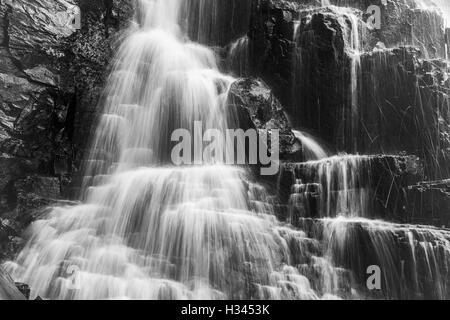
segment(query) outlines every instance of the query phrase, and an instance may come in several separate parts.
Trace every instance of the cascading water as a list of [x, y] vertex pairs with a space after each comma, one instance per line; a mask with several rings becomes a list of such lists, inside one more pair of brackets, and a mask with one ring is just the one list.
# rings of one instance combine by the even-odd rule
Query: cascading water
[[[284, 299], [318, 298], [336, 293], [336, 287], [328, 285], [329, 290], [318, 291], [297, 268], [289, 266], [292, 259], [291, 249], [301, 247], [303, 242], [310, 241], [304, 234], [282, 227], [277, 223], [263, 188], [248, 182], [246, 170], [214, 163], [200, 163], [195, 167], [174, 167], [169, 164], [171, 131], [181, 127], [192, 131], [194, 121], [202, 121], [205, 128], [227, 129], [226, 96], [233, 79], [220, 73], [211, 50], [187, 40], [177, 21], [185, 8], [182, 0], [141, 0], [138, 5], [136, 19], [119, 51], [108, 85], [106, 102], [89, 155], [84, 183], [83, 204], [50, 208], [48, 214], [32, 225], [29, 241], [16, 260], [5, 265], [16, 280], [30, 284], [34, 295], [55, 299], [185, 299], [263, 298]], [[312, 256], [305, 250], [301, 255]]]
[[[365, 156], [344, 155], [296, 164], [293, 171], [294, 177], [297, 182], [293, 185], [291, 205], [298, 206], [298, 191], [306, 188], [306, 194], [308, 195], [313, 189], [318, 199], [318, 211], [319, 217], [333, 217], [337, 216], [354, 217], [365, 217], [370, 216], [369, 207], [369, 199], [370, 195], [367, 174], [370, 169], [369, 157]], [[300, 217], [310, 217], [312, 210], [308, 210]], [[300, 199], [302, 203], [304, 199]]]
[[[54, 299], [329, 299], [374, 297], [364, 286], [367, 265], [379, 265], [383, 272], [383, 296], [389, 298], [449, 298], [450, 234], [448, 230], [370, 220], [370, 156], [340, 155], [332, 157], [312, 136], [300, 131], [293, 132], [302, 145], [305, 162], [294, 165], [287, 208], [287, 223], [278, 222], [275, 213], [275, 201], [262, 186], [255, 183], [247, 170], [207, 159], [193, 166], [177, 167], [170, 164], [171, 133], [180, 127], [194, 133], [194, 122], [201, 121], [205, 129], [212, 128], [222, 130], [235, 126], [227, 112], [227, 96], [234, 79], [220, 72], [212, 49], [189, 40], [189, 36], [203, 43], [220, 43], [223, 39], [212, 40], [218, 11], [216, 1], [140, 0], [137, 5], [136, 16], [117, 55], [106, 89], [106, 100], [85, 165], [85, 176], [83, 181], [82, 204], [51, 207], [29, 230], [29, 241], [16, 260], [4, 264], [15, 280], [30, 284], [33, 296]], [[345, 36], [345, 53], [351, 62], [351, 86], [343, 89], [351, 93], [351, 132], [355, 135], [358, 117], [358, 98], [362, 49], [359, 17], [350, 10], [333, 6]], [[229, 68], [246, 75], [250, 38], [244, 35], [229, 46]], [[304, 45], [315, 35], [310, 31], [301, 36], [301, 23], [294, 24], [294, 40]], [[212, 7], [215, 11], [211, 22], [200, 20]], [[193, 149], [193, 159], [200, 159], [203, 150]], [[302, 70], [302, 61], [295, 61], [294, 71]], [[331, 6], [330, 2], [321, 0], [322, 6]]]

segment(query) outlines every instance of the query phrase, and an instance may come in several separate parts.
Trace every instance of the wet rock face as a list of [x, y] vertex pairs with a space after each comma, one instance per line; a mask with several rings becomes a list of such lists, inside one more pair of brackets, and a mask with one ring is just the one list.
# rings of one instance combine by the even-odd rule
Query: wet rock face
[[5, 41], [12, 57], [21, 67], [24, 72], [35, 81], [51, 85], [56, 85], [56, 76], [49, 67], [50, 52], [53, 47], [58, 44], [59, 40], [72, 34], [75, 30], [72, 24], [71, 10], [74, 4], [74, 1], [48, 0], [41, 1], [37, 4], [26, 1], [11, 1], [7, 6], [4, 18], [7, 33]]
[[400, 48], [391, 50], [378, 51], [367, 54], [362, 57], [362, 74], [360, 98], [360, 117], [363, 128], [360, 128], [360, 136], [358, 150], [367, 153], [390, 152], [403, 151], [409, 154], [414, 154], [423, 159], [428, 179], [437, 179], [449, 177], [448, 164], [450, 146], [449, 142], [449, 124], [448, 112], [450, 104], [448, 99], [449, 87], [446, 79], [447, 75], [447, 64], [441, 60], [429, 61], [420, 59], [421, 53], [414, 48]]
[[[295, 126], [300, 126], [313, 132], [328, 143], [331, 148], [349, 152], [381, 152], [357, 147], [354, 138], [362, 128], [357, 128], [359, 120], [352, 109], [353, 104], [361, 108], [360, 101], [353, 101], [352, 85], [363, 95], [370, 94], [371, 86], [360, 86], [361, 78], [377, 77], [377, 69], [366, 73], [364, 61], [371, 53], [361, 57], [363, 65], [355, 68], [352, 55], [353, 45], [351, 37], [357, 33], [361, 41], [359, 51], [370, 52], [375, 48], [382, 49], [407, 44], [418, 48], [420, 59], [432, 59], [445, 57], [444, 19], [437, 10], [426, 10], [419, 6], [419, 2], [406, 0], [390, 1], [385, 6], [381, 1], [330, 1], [334, 4], [350, 8], [320, 8], [315, 1], [280, 1], [261, 1], [253, 6], [256, 13], [252, 15], [250, 35], [250, 59], [253, 74], [261, 77], [273, 88], [276, 95], [285, 106]], [[378, 5], [381, 9], [381, 29], [375, 29], [367, 23], [369, 15], [366, 9], [371, 5]], [[421, 68], [407, 71], [421, 79]], [[351, 19], [357, 19], [358, 31], [354, 26]], [[383, 152], [393, 151], [388, 146], [384, 146]], [[446, 73], [446, 67], [437, 67], [442, 73]], [[417, 130], [423, 130], [422, 124], [416, 124]], [[432, 100], [443, 100], [435, 95]], [[389, 82], [385, 81], [381, 85], [389, 86]], [[372, 106], [367, 109], [376, 112]], [[403, 137], [401, 144], [407, 143]]]
[[286, 105], [287, 99], [291, 94], [291, 80], [294, 75], [292, 68], [292, 64], [294, 51], [294, 19], [298, 14], [298, 5], [282, 1], [253, 1], [252, 15], [250, 23], [250, 29], [249, 33], [250, 43], [250, 68], [252, 73], [262, 77], [269, 85], [284, 105]]
[[412, 217], [420, 223], [433, 223], [433, 225], [450, 227], [450, 217], [448, 213], [450, 210], [450, 180], [438, 181], [420, 182], [419, 184], [411, 185], [408, 189], [407, 193], [408, 199], [408, 211]]
[[298, 44], [297, 57], [293, 64], [295, 66], [292, 87], [292, 99], [289, 109], [296, 125], [306, 128], [320, 135], [324, 141], [336, 145], [340, 145], [345, 133], [340, 131], [343, 126], [337, 127], [338, 119], [343, 119], [349, 113], [348, 86], [350, 79], [350, 61], [345, 52], [345, 45], [344, 30], [336, 15], [330, 12], [323, 13], [314, 13], [311, 18], [304, 18], [299, 27], [297, 40]]

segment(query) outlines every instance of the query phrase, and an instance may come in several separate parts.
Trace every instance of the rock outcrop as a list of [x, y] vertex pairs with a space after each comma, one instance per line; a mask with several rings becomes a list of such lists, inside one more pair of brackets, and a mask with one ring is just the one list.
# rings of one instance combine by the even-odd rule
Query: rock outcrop
[[289, 121], [286, 116], [284, 108], [275, 96], [271, 89], [263, 81], [250, 78], [237, 80], [232, 86], [229, 95], [229, 99], [232, 110], [229, 114], [236, 119], [231, 119], [230, 123], [238, 123], [237, 128], [247, 129], [254, 128], [268, 132], [273, 129], [279, 130], [280, 136], [280, 156], [283, 158], [294, 160], [299, 148], [293, 135]]
[[[431, 3], [419, 0], [375, 1], [331, 0], [330, 3], [340, 7], [320, 7], [320, 1], [270, 0], [254, 2], [248, 39], [250, 71], [246, 74], [262, 78], [272, 88], [275, 95], [285, 107], [293, 126], [311, 133], [325, 143], [328, 149], [353, 154], [383, 154], [414, 155], [420, 158], [423, 164], [423, 179], [427, 181], [446, 179], [450, 176], [449, 158], [450, 154], [449, 135], [450, 121], [448, 116], [450, 108], [448, 75], [450, 66], [445, 62], [446, 22], [441, 11]], [[400, 207], [398, 214], [419, 217], [416, 221], [426, 222], [425, 216], [431, 212], [430, 221], [447, 221], [447, 205], [437, 205], [427, 201], [423, 201], [413, 209]], [[375, 13], [367, 9], [374, 5], [380, 8], [380, 23], [378, 27], [372, 24], [371, 16]], [[314, 194], [315, 185], [309, 185]]]

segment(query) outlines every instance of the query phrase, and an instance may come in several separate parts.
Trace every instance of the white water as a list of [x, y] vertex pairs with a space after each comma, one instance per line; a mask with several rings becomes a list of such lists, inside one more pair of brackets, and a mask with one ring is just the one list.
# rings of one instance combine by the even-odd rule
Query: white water
[[[220, 299], [231, 298], [306, 299], [354, 297], [349, 278], [342, 267], [339, 257], [360, 253], [359, 242], [353, 240], [352, 224], [363, 225], [368, 231], [384, 271], [399, 268], [392, 253], [397, 244], [392, 237], [397, 232], [407, 232], [414, 263], [420, 264], [414, 255], [418, 252], [425, 257], [426, 276], [436, 280], [435, 288], [440, 298], [448, 295], [438, 281], [446, 275], [439, 267], [449, 261], [449, 235], [445, 231], [417, 228], [355, 218], [366, 214], [369, 201], [360, 176], [366, 158], [359, 156], [338, 156], [330, 158], [315, 140], [302, 133], [296, 133], [313, 160], [301, 165], [318, 173], [317, 184], [324, 186], [320, 202], [322, 216], [342, 215], [347, 218], [322, 219], [324, 243], [308, 237], [306, 233], [277, 223], [268, 195], [263, 187], [250, 183], [246, 170], [209, 163], [196, 167], [175, 168], [168, 164], [170, 133], [177, 127], [192, 129], [194, 120], [202, 120], [206, 127], [226, 129], [226, 97], [233, 78], [219, 73], [213, 51], [187, 40], [177, 21], [183, 10], [182, 0], [142, 0], [136, 19], [119, 51], [107, 90], [108, 96], [88, 160], [83, 204], [50, 208], [48, 214], [32, 225], [28, 244], [15, 261], [5, 264], [16, 280], [31, 284], [34, 296], [57, 299]], [[294, 193], [311, 192], [298, 178]], [[350, 34], [352, 51], [359, 52], [356, 32]], [[414, 264], [411, 268], [418, 279], [420, 269]], [[354, 76], [352, 71], [352, 93], [357, 89], [353, 82]], [[325, 245], [326, 255], [319, 254]], [[395, 278], [393, 286], [402, 280]]]
[[[340, 22], [345, 33], [345, 37], [347, 54], [350, 58], [351, 62], [350, 75], [351, 76], [350, 80], [351, 112], [350, 121], [346, 120], [351, 125], [349, 135], [353, 137], [352, 146], [355, 150], [357, 149], [356, 144], [360, 111], [359, 108], [359, 89], [361, 78], [361, 60], [362, 48], [360, 30], [360, 18], [351, 10], [347, 8], [333, 6], [333, 8], [340, 16]], [[349, 25], [347, 22], [347, 18], [350, 23]]]
[[[370, 216], [369, 208], [370, 200], [370, 192], [368, 182], [363, 176], [364, 173], [368, 174], [370, 161], [370, 157], [366, 156], [352, 155], [340, 155], [315, 161], [309, 161], [298, 165], [302, 174], [311, 179], [323, 189], [320, 190], [319, 213], [321, 217], [333, 217], [337, 216], [354, 217], [366, 217]], [[296, 177], [299, 181], [303, 181], [302, 177]], [[296, 187], [294, 186], [294, 196]]]
[[301, 142], [303, 150], [303, 154], [306, 161], [323, 159], [328, 157], [328, 155], [324, 148], [320, 144], [314, 137], [304, 132], [293, 130], [295, 137]]
[[[84, 180], [83, 204], [50, 208], [48, 214], [31, 226], [29, 242], [14, 262], [5, 264], [16, 280], [30, 284], [33, 296], [55, 299], [222, 299], [227, 298], [316, 299], [321, 295], [312, 289], [309, 280], [288, 264], [292, 256], [288, 244], [297, 247], [310, 238], [294, 236], [297, 232], [282, 228], [276, 221], [264, 189], [247, 181], [248, 174], [243, 170], [219, 164], [206, 163], [197, 167], [171, 167], [169, 160], [171, 131], [180, 128], [192, 129], [194, 121], [202, 121], [207, 128], [226, 129], [226, 96], [233, 79], [220, 73], [212, 50], [188, 41], [178, 23], [183, 0], [140, 0], [137, 17], [118, 53], [106, 92], [107, 98], [86, 165], [86, 176]], [[333, 292], [322, 292], [329, 297]]]

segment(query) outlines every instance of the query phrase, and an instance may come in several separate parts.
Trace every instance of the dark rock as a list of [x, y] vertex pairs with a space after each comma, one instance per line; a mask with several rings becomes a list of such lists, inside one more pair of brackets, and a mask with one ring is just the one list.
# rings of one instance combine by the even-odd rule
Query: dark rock
[[337, 126], [337, 119], [347, 119], [351, 113], [349, 97], [350, 79], [350, 60], [346, 53], [346, 42], [343, 25], [339, 22], [339, 16], [332, 12], [315, 13], [302, 21], [299, 27], [297, 40], [299, 49], [297, 59], [292, 64], [290, 70], [295, 73], [291, 77], [293, 84], [287, 86], [291, 88], [292, 101], [288, 102], [288, 111], [295, 125], [309, 130], [332, 146], [341, 146], [347, 135], [345, 126]]
[[[10, 3], [5, 19], [7, 26], [7, 45], [12, 57], [20, 66], [24, 73], [30, 76], [35, 77], [38, 82], [43, 78], [48, 80], [48, 76], [53, 77], [50, 65], [51, 54], [48, 54], [58, 43], [60, 39], [71, 35], [75, 30], [71, 23], [70, 9], [75, 3], [71, 1], [49, 0], [43, 0], [37, 3], [21, 0], [15, 0]], [[36, 77], [37, 72], [42, 75]], [[43, 77], [42, 74], [49, 74]], [[42, 83], [49, 82], [46, 80]]]
[[251, 74], [256, 75], [263, 78], [274, 91], [276, 95], [285, 106], [287, 101], [286, 98], [290, 96], [291, 81], [293, 74], [292, 64], [295, 45], [293, 40], [294, 32], [294, 17], [298, 15], [297, 11], [298, 5], [284, 1], [253, 1], [252, 16], [251, 16], [249, 36], [250, 40], [249, 51], [249, 55]]
[[426, 175], [428, 179], [441, 179], [449, 176], [450, 124], [447, 116], [450, 104], [448, 96], [449, 90], [449, 84], [445, 81], [448, 68], [447, 64], [440, 60], [420, 60], [421, 53], [412, 47], [378, 51], [366, 54], [362, 58], [362, 66], [361, 91], [359, 96], [360, 110], [359, 116], [361, 125], [359, 129], [358, 151], [362, 153], [396, 152], [404, 151], [408, 154], [415, 154], [424, 160]]
[[[249, 78], [238, 80], [232, 84], [229, 95], [229, 102], [235, 109], [245, 110], [250, 117], [243, 115], [239, 112], [238, 116], [241, 120], [237, 119], [231, 119], [232, 123], [237, 121], [238, 127], [247, 129], [252, 127], [261, 130], [267, 130], [276, 129], [280, 130], [280, 149], [281, 157], [286, 158], [293, 158], [298, 150], [296, 149], [295, 138], [291, 130], [290, 124], [287, 118], [282, 105], [274, 95], [270, 88], [263, 81]], [[252, 123], [249, 125], [249, 119]]]
[[[0, 37], [0, 147], [0, 216], [14, 211], [16, 205], [20, 205], [19, 212], [24, 208], [38, 207], [48, 202], [47, 197], [33, 193], [28, 197], [25, 190], [18, 192], [15, 186], [22, 186], [20, 180], [33, 175], [57, 177], [61, 180], [63, 191], [68, 191], [72, 175], [77, 168], [77, 160], [81, 159], [86, 142], [89, 135], [106, 75], [105, 71], [113, 54], [113, 48], [117, 38], [118, 31], [128, 25], [129, 19], [133, 13], [133, 1], [123, 0], [89, 1], [85, 0], [67, 1], [54, 1], [46, 0], [35, 2], [16, 0], [11, 2], [1, 1], [0, 6], [0, 26], [2, 30]], [[81, 8], [81, 30], [74, 30], [67, 10], [75, 3]], [[59, 198], [55, 193], [50, 197], [55, 199]]]
[[432, 223], [438, 226], [445, 226], [450, 227], [450, 180], [442, 180], [444, 181], [421, 182], [408, 188], [408, 212], [416, 223]]
[[32, 221], [33, 217], [29, 215], [35, 213], [40, 209], [41, 209], [59, 200], [61, 193], [61, 186], [58, 178], [37, 176], [32, 176], [22, 180], [18, 180], [15, 184], [15, 188], [17, 191], [17, 207], [18, 219], [25, 225]]
[[[255, 1], [251, 22], [250, 39], [250, 59], [253, 75], [262, 77], [273, 89], [275, 94], [283, 104], [292, 121], [294, 127], [301, 127], [327, 143], [330, 149], [352, 153], [371, 154], [404, 151], [408, 154], [415, 154], [424, 159], [428, 179], [440, 179], [448, 176], [448, 133], [446, 116], [438, 116], [446, 113], [447, 103], [446, 65], [435, 59], [445, 57], [444, 19], [437, 9], [424, 10], [413, 0], [388, 1], [386, 6], [380, 1], [335, 0], [331, 3], [351, 8], [319, 8], [317, 1], [273, 1]], [[361, 66], [353, 70], [351, 41], [348, 37], [354, 30], [354, 18], [357, 18], [362, 51]], [[380, 30], [372, 29], [363, 22], [368, 18], [366, 11], [371, 4], [381, 6], [382, 21]], [[407, 44], [415, 48], [382, 49]], [[355, 84], [358, 92], [355, 97], [352, 88], [352, 80]], [[440, 137], [440, 143], [435, 143], [428, 137]], [[297, 24], [296, 35], [294, 40], [294, 29]]]

